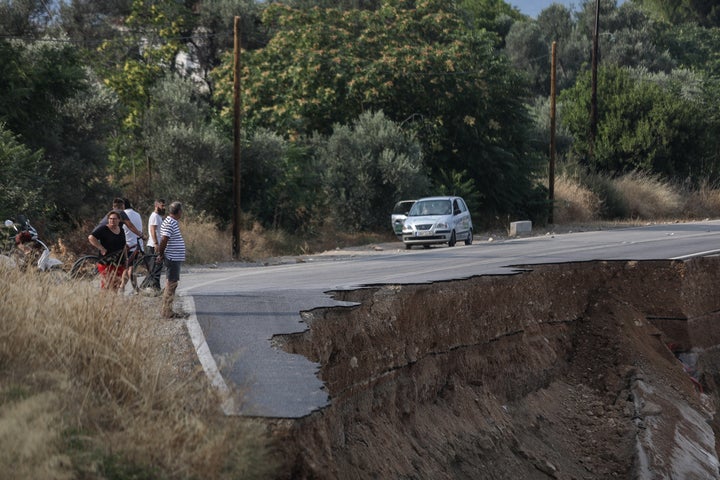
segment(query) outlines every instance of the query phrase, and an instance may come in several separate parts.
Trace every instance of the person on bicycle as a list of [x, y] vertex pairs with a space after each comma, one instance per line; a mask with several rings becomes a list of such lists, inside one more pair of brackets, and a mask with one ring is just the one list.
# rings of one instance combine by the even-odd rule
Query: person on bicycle
[[[125, 210], [125, 202], [123, 198], [117, 197], [113, 200], [112, 209], [118, 213], [120, 220], [120, 226], [122, 227], [126, 226], [135, 235], [145, 241], [147, 238], [142, 231], [142, 224], [139, 229], [138, 229], [129, 218]], [[98, 226], [107, 225], [107, 216], [104, 216], [101, 220]]]
[[125, 269], [126, 254], [127, 248], [125, 234], [124, 230], [120, 226], [120, 214], [115, 210], [111, 210], [106, 216], [106, 224], [97, 226], [88, 237], [88, 240], [91, 245], [99, 250], [101, 258], [97, 265], [101, 280], [101, 288], [117, 291], [120, 286], [122, 275]]

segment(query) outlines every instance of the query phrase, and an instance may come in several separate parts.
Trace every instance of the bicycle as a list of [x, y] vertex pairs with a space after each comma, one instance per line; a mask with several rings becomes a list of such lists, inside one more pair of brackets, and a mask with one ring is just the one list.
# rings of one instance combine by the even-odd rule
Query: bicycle
[[[156, 254], [147, 254], [140, 249], [131, 254], [132, 270], [130, 277], [130, 282], [135, 293], [139, 293], [140, 290], [152, 286], [152, 274], [156, 268], [162, 268], [162, 266], [156, 264]], [[101, 258], [99, 255], [86, 255], [79, 258], [73, 265], [70, 270], [69, 275], [71, 279], [86, 280], [94, 280], [99, 274], [97, 265]], [[103, 260], [112, 262], [117, 260], [106, 258]], [[119, 257], [119, 252], [113, 255]]]
[[130, 277], [130, 282], [135, 293], [139, 293], [140, 289], [150, 288], [153, 284], [152, 274], [157, 272], [157, 269], [162, 269], [162, 265], [156, 263], [157, 255], [145, 253], [142, 249], [138, 249], [131, 255], [132, 269]]

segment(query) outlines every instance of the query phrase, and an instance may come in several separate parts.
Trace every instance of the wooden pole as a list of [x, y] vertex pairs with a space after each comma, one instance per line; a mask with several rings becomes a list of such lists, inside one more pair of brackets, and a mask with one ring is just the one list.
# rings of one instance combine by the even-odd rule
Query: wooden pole
[[234, 74], [233, 97], [234, 110], [233, 123], [233, 138], [234, 142], [233, 151], [234, 166], [233, 185], [233, 220], [232, 251], [233, 259], [240, 260], [241, 226], [240, 189], [241, 167], [241, 149], [240, 126], [241, 122], [240, 85], [240, 45], [239, 32], [240, 16], [234, 17]]
[[595, 24], [593, 36], [591, 77], [591, 94], [590, 117], [590, 158], [594, 157], [594, 151], [597, 132], [598, 115], [597, 106], [597, 77], [599, 46], [599, 21], [600, 1], [596, 0]]
[[556, 144], [555, 146], [556, 134], [556, 68], [557, 46], [557, 42], [553, 40], [551, 52], [551, 71], [550, 106], [550, 142], [549, 179], [549, 198], [550, 204], [549, 223], [554, 224], [554, 200], [555, 168]]

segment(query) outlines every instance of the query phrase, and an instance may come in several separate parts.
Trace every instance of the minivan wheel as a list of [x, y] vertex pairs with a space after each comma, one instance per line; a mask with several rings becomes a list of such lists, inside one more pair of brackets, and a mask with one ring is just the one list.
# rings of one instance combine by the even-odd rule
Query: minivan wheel
[[455, 246], [456, 242], [456, 235], [454, 229], [451, 233], [451, 235], [450, 239], [448, 243], [448, 246], [451, 247]]
[[472, 230], [469, 230], [468, 235], [465, 241], [465, 245], [471, 245], [473, 242], [473, 234]]

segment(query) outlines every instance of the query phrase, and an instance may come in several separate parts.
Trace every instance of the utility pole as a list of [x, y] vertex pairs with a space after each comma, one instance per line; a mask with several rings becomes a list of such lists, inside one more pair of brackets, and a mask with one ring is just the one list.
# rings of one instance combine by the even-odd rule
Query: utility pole
[[555, 146], [556, 126], [556, 68], [557, 46], [557, 42], [553, 40], [551, 52], [551, 71], [550, 106], [550, 142], [549, 179], [549, 192], [550, 210], [548, 219], [550, 224], [554, 224], [554, 200], [555, 168], [556, 144]]
[[233, 97], [234, 110], [233, 123], [233, 137], [234, 141], [233, 150], [234, 167], [233, 184], [233, 220], [232, 251], [233, 259], [240, 260], [241, 226], [240, 191], [241, 163], [241, 149], [240, 126], [241, 122], [240, 85], [240, 44], [239, 31], [240, 17], [235, 15], [234, 22], [234, 74]]
[[591, 94], [590, 117], [590, 158], [594, 157], [595, 142], [597, 134], [598, 111], [597, 110], [597, 76], [599, 45], [599, 22], [600, 0], [596, 0], [595, 23], [593, 35], [591, 81]]

